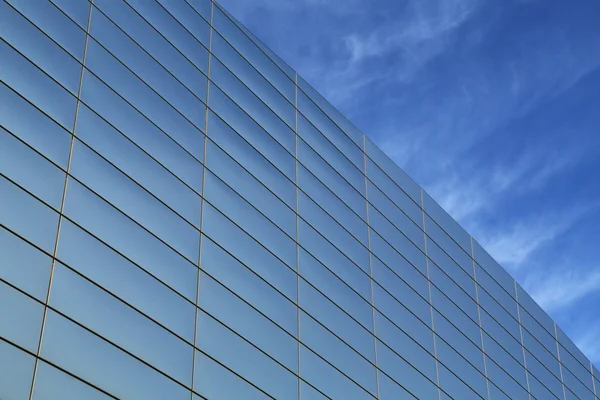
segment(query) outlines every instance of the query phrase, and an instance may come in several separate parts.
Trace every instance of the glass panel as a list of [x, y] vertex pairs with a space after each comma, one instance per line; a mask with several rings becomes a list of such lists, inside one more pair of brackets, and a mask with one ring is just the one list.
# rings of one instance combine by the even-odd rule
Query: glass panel
[[[200, 121], [199, 125], [194, 126], [182, 115], [148, 86], [99, 45], [95, 40], [90, 40], [87, 47], [86, 60], [86, 67], [101, 79], [154, 124], [176, 141], [197, 159], [202, 161], [204, 150], [204, 137], [200, 129], [204, 129], [204, 120]], [[206, 116], [201, 111], [198, 116]]]
[[199, 305], [202, 309], [237, 333], [291, 370], [297, 373], [298, 359], [298, 352], [296, 340], [238, 297], [211, 278], [203, 274], [200, 279]]
[[254, 176], [271, 190], [290, 207], [295, 209], [296, 205], [296, 189], [292, 181], [282, 172], [273, 165], [270, 159], [262, 155], [245, 140], [229, 127], [224, 121], [211, 111], [209, 111], [209, 137], [222, 149]]
[[470, 250], [468, 253], [463, 249], [432, 219], [428, 216], [425, 216], [426, 234], [435, 241], [437, 245], [441, 248], [467, 273], [471, 276], [474, 276], [473, 267], [473, 261], [470, 255]]
[[360, 148], [351, 140], [343, 132], [340, 128], [301, 91], [298, 91], [298, 108], [310, 122], [315, 125], [318, 130], [326, 137], [361, 171], [364, 169], [364, 155]]
[[368, 273], [369, 269], [369, 254], [368, 249], [359, 242], [350, 234], [345, 230], [313, 201], [303, 193], [299, 193], [298, 198], [298, 210], [302, 218], [329, 241], [347, 257], [365, 272]]
[[203, 352], [250, 381], [274, 397], [284, 399], [298, 399], [298, 380], [294, 375], [215, 320], [204, 313], [200, 311], [198, 318], [197, 345]]
[[6, 86], [0, 82], [0, 100], [3, 105], [0, 109], [0, 119], [2, 126], [21, 139], [45, 156], [60, 166], [66, 169], [69, 155], [71, 139], [71, 135], [56, 123], [44, 115]]
[[471, 254], [471, 238], [463, 228], [437, 203], [430, 197], [427, 193], [423, 192], [423, 203], [425, 212], [440, 225], [442, 229], [448, 233], [448, 235], [460, 245], [466, 253]]
[[212, 4], [211, 0], [188, 0], [188, 3], [203, 17], [208, 21], [210, 21], [211, 17], [212, 9]]
[[[527, 328], [534, 325], [544, 329], [546, 331], [544, 341], [549, 349], [555, 353], [557, 350], [551, 350], [550, 347], [556, 347], [555, 343], [549, 344], [555, 341], [555, 323], [529, 295], [520, 285], [517, 285], [518, 301], [522, 308], [521, 311], [521, 318], [526, 320], [520, 322]], [[525, 316], [523, 314], [523, 308], [527, 312]]]
[[[206, 98], [207, 82], [206, 76], [198, 69], [175, 47], [165, 39], [162, 32], [157, 31], [151, 26], [138, 14], [124, 2], [120, 0], [97, 0], [93, 3], [127, 34], [150, 54], [154, 58], [171, 73], [177, 77], [189, 89], [198, 97], [204, 100]], [[154, 6], [160, 8], [156, 3]]]
[[283, 203], [260, 182], [251, 175], [216, 145], [209, 141], [207, 144], [206, 165], [209, 169], [225, 183], [248, 201], [268, 218], [276, 224], [290, 236], [294, 238], [296, 231], [296, 215], [293, 210]]
[[326, 400], [327, 398], [322, 394], [311, 386], [306, 383], [302, 381], [300, 383], [300, 399], [303, 400]]
[[421, 228], [423, 225], [423, 215], [420, 206], [420, 201], [417, 203], [412, 199], [402, 190], [374, 163], [368, 158], [366, 164], [367, 177], [393, 202], [416, 224]]
[[65, 13], [81, 27], [82, 29], [86, 29], [88, 21], [90, 6], [87, 2], [83, 2], [78, 0], [51, 0], [52, 4], [53, 3]]
[[27, 239], [48, 253], [52, 253], [55, 245], [58, 221], [58, 214], [33, 197], [28, 194], [0, 175], [0, 196], [4, 206], [0, 207], [0, 223], [4, 226]]
[[387, 219], [399, 230], [407, 236], [417, 247], [423, 251], [425, 250], [425, 238], [424, 233], [419, 226], [416, 224], [376, 186], [371, 181], [367, 181], [368, 200], [372, 205], [376, 207], [379, 212]]
[[71, 94], [52, 80], [29, 61], [18, 53], [3, 41], [0, 41], [0, 58], [5, 61], [1, 70], [0, 68], [0, 80], [5, 83], [68, 130], [73, 128], [75, 113], [76, 98]]
[[[304, 345], [314, 351], [356, 382], [375, 395], [376, 393], [376, 370], [374, 365], [370, 363], [336, 337], [326, 330], [312, 318], [303, 312], [300, 315], [300, 336]], [[368, 340], [373, 341], [372, 337]]]
[[475, 261], [512, 297], [516, 298], [515, 287], [515, 282], [513, 278], [483, 249], [479, 243], [473, 240], [473, 252]]
[[[483, 374], [485, 369], [483, 355], [481, 348], [481, 338], [479, 337], [477, 342], [473, 342], [455, 326], [448, 320], [438, 313], [434, 311], [434, 327], [436, 335], [440, 338], [457, 353], [474, 367], [476, 368]], [[437, 357], [444, 363], [444, 358], [438, 352]], [[438, 339], [436, 343], [439, 347], [441, 341]], [[445, 362], [450, 368], [453, 364]], [[454, 353], [447, 355], [453, 357]], [[459, 361], [465, 363], [462, 359]]]
[[51, 258], [16, 236], [4, 229], [0, 227], [0, 242], [3, 248], [10, 249], [10, 251], [4, 251], [0, 253], [0, 278], [19, 288], [40, 301], [45, 302], [47, 294], [50, 274], [51, 262]]
[[24, 399], [28, 398], [32, 382], [35, 359], [30, 355], [0, 339], [0, 398], [10, 400]]
[[206, 102], [207, 80], [201, 73], [194, 74], [199, 81], [196, 85], [196, 94], [187, 88], [173, 73], [157, 62], [146, 50], [141, 47], [122, 31], [101, 12], [95, 12], [90, 29], [90, 34], [110, 52], [157, 92], [161, 96], [192, 122], [200, 129], [204, 130], [206, 105], [198, 100]]
[[[73, 94], [77, 93], [79, 86], [81, 71], [81, 65], [67, 53], [17, 12], [4, 2], [0, 2], [0, 37], [14, 47], [21, 53], [64, 86]], [[87, 16], [89, 8], [88, 4], [83, 3], [85, 10], [85, 19], [87, 24]], [[3, 50], [6, 44], [2, 43]]]
[[[440, 385], [443, 390], [450, 395], [452, 399], [471, 400], [478, 400], [482, 398], [477, 393], [458, 378], [447, 368], [443, 365], [439, 365], [439, 375]], [[454, 370], [457, 367], [454, 365], [449, 366]]]
[[290, 79], [294, 80], [296, 75], [295, 71], [284, 62], [276, 55], [253, 34], [235, 19], [226, 9], [220, 8], [233, 22], [237, 26], [251, 39], [253, 43], [261, 49], [282, 71], [288, 75]]
[[371, 237], [370, 248], [372, 253], [384, 263], [414, 290], [424, 298], [429, 298], [429, 293], [428, 282], [424, 274], [419, 271], [391, 246], [386, 242], [375, 232], [371, 230], [370, 239]]
[[198, 261], [200, 232], [161, 203], [128, 177], [106, 162], [89, 148], [77, 140], [74, 145], [70, 173], [81, 182], [88, 186], [107, 201], [162, 239], [176, 250], [193, 262]]
[[44, 306], [25, 295], [15, 289], [0, 281], [0, 315], [2, 315], [2, 323], [0, 326], [0, 337], [10, 341], [34, 353], [37, 352], [44, 310]]
[[[80, 105], [77, 122], [77, 137], [91, 147], [102, 156], [151, 192], [195, 226], [199, 226], [200, 222], [201, 200], [197, 194], [174, 175], [123, 135], [117, 131], [96, 114], [84, 105]], [[202, 177], [202, 165], [193, 161], [194, 172], [201, 183]], [[165, 146], [162, 151], [169, 152], [169, 147]], [[174, 153], [169, 156], [175, 158], [180, 154]]]
[[418, 184], [411, 179], [400, 167], [369, 139], [365, 137], [365, 150], [367, 154], [394, 182], [414, 200], [417, 204], [421, 204], [421, 189]]
[[232, 44], [232, 46], [264, 75], [279, 91], [285, 95], [290, 102], [293, 102], [295, 97], [295, 90], [294, 83], [261, 51], [256, 46], [218, 7], [214, 7], [213, 12], [213, 18], [212, 22], [215, 29]]
[[[528, 400], [529, 396], [527, 390], [527, 381], [523, 387], [510, 376], [495, 363], [488, 358], [486, 361], [487, 375], [491, 383], [489, 384], [490, 396], [491, 400], [500, 400], [504, 399], [509, 400]], [[525, 380], [525, 372], [521, 366], [517, 373]]]
[[298, 186], [309, 197], [315, 202], [325, 209], [337, 222], [343, 226], [366, 246], [368, 243], [368, 231], [367, 224], [341, 200], [332, 192], [310, 172], [300, 164], [298, 164]]
[[483, 310], [481, 310], [481, 321], [484, 332], [486, 332], [506, 351], [512, 355], [512, 357], [522, 365], [524, 364], [524, 357], [519, 334], [518, 338], [513, 337], [505, 328], [502, 324], [499, 323]]
[[419, 399], [436, 399], [438, 390], [434, 383], [429, 380], [417, 370], [397, 355], [381, 342], [377, 341], [377, 346], [378, 366], [388, 375], [414, 395]]
[[[301, 280], [299, 285], [300, 289], [300, 305], [304, 311], [310, 315], [333, 333], [343, 340], [370, 361], [374, 363], [374, 344], [372, 334], [360, 325], [324, 296], [303, 280]], [[302, 334], [300, 338], [304, 341]]]
[[394, 381], [379, 371], [378, 370], [379, 394], [379, 398], [382, 400], [402, 400], [409, 399], [411, 400], [416, 398], [399, 385]]
[[[195, 377], [194, 382], [195, 390], [204, 396], [212, 400], [228, 400], [235, 399], [262, 400], [270, 399], [270, 397], [252, 385], [241, 379], [241, 378], [203, 354], [196, 351]], [[194, 398], [200, 400], [199, 396]]]
[[[198, 40], [206, 47], [209, 47], [210, 37], [210, 27], [208, 23], [196, 13], [192, 7], [184, 1], [175, 2], [166, 0], [159, 0], [159, 3], [193, 35]], [[163, 31], [159, 26], [159, 31]], [[158, 7], [156, 7], [156, 8], [158, 12]]]
[[[166, 286], [157, 279], [129, 261], [82, 230], [68, 220], [62, 221], [57, 257], [72, 268], [98, 284], [108, 291], [140, 310], [166, 327], [189, 341], [193, 341], [195, 315], [195, 306], [170, 288]], [[197, 274], [188, 277], [196, 279]]]
[[65, 173], [35, 152], [30, 148], [0, 127], [0, 172], [38, 197], [58, 210], [61, 204], [65, 180]]
[[[202, 175], [200, 170], [201, 166], [195, 159], [175, 142], [168, 137], [147, 119], [125, 102], [99, 80], [89, 73], [84, 75], [84, 80], [82, 92], [82, 100], [122, 133], [139, 146], [199, 193], [202, 189]], [[198, 142], [204, 143], [198, 137]]]
[[349, 121], [319, 93], [303, 79], [298, 75], [298, 85], [312, 100], [319, 107], [338, 125], [358, 146], [362, 148], [363, 144], [363, 134]]
[[[204, 236], [202, 240], [202, 246], [201, 265], [203, 270], [208, 272], [216, 279], [278, 324], [294, 336], [297, 334], [297, 313], [295, 304], [289, 300], [248, 268], [218, 246], [211, 240]], [[296, 279], [290, 277], [291, 281]]]
[[362, 163], [357, 166], [353, 165], [347, 157], [330, 142], [305, 118], [300, 113], [298, 116], [298, 133], [307, 144], [325, 160], [354, 187], [358, 191], [364, 196], [365, 194], [365, 177], [362, 172], [364, 168]]
[[476, 299], [475, 284], [472, 276], [464, 270], [457, 264], [434, 242], [431, 239], [427, 238], [427, 252], [430, 259], [454, 282], [461, 287], [464, 292], [474, 300]]
[[[475, 264], [476, 278], [477, 283], [506, 310], [505, 313], [517, 320], [517, 304], [514, 298], [510, 295], [482, 268], [477, 264]], [[480, 288], [479, 293], [483, 292]]]
[[208, 201], [234, 222], [260, 242], [274, 254], [286, 263], [292, 268], [296, 268], [296, 246], [295, 242], [275, 225], [261, 214], [246, 201], [235, 192], [224, 184], [221, 180], [211, 173], [207, 171], [205, 179], [204, 197]]
[[298, 160], [318, 179], [333, 192], [357, 214], [366, 221], [366, 200], [337, 172], [329, 165], [309, 146], [303, 141], [298, 138], [298, 149], [297, 147]]
[[449, 299], [453, 302], [468, 316], [475, 322], [478, 323], [478, 309], [477, 304], [474, 299], [470, 297], [462, 289], [467, 285], [458, 285], [443, 272], [438, 266], [433, 263], [429, 263], [430, 277], [432, 283]]
[[112, 398], [97, 390], [77, 379], [57, 369], [42, 361], [39, 361], [36, 374], [36, 377], [32, 399], [35, 400], [79, 400], [83, 399], [90, 400], [108, 400]]
[[[278, 142], [253, 120], [221, 90], [215, 85], [211, 85], [210, 90], [210, 98], [209, 105], [212, 110], [229, 125], [241, 136], [262, 154], [289, 178], [294, 180], [295, 172], [295, 162], [291, 154]], [[211, 130], [208, 137], [218, 139]]]
[[[529, 382], [532, 387], [531, 388], [532, 394], [536, 395], [534, 390], [532, 377], [534, 377], [550, 390], [556, 397], [561, 398], [562, 396], [562, 385], [560, 381], [560, 374], [557, 376], [555, 371], [559, 369], [557, 361], [556, 364], [547, 362], [544, 358], [536, 358], [541, 355], [539, 354], [532, 355], [528, 346], [526, 345], [525, 357], [528, 371], [530, 372], [529, 377]], [[539, 398], [544, 398], [543, 396]]]
[[[378, 339], [414, 368], [416, 369], [433, 382], [436, 382], [436, 363], [434, 357], [416, 341], [396, 326], [380, 313], [376, 311], [375, 316], [376, 330]], [[433, 344], [433, 337], [431, 334], [431, 341]]]
[[479, 325], [471, 319], [458, 307], [453, 303], [439, 290], [433, 286], [431, 287], [432, 295], [432, 304], [435, 309], [451, 321], [454, 326], [458, 329], [474, 343], [480, 345], [481, 338]]
[[266, 105], [243, 83], [216, 58], [211, 61], [210, 79], [234, 102], [242, 109], [280, 144], [290, 152], [294, 152], [294, 133], [290, 127], [281, 119]]
[[172, 287], [190, 300], [195, 302], [197, 283], [197, 267], [183, 258], [104, 201], [72, 179], [69, 184], [65, 208], [65, 214], [71, 219], [89, 231], [94, 235]]
[[371, 306], [367, 300], [363, 298], [313, 257], [302, 249], [300, 249], [299, 258], [299, 273], [312, 285], [352, 316], [360, 323], [369, 330], [373, 331], [373, 318]]
[[375, 307], [398, 327], [406, 333], [413, 339], [420, 343], [426, 350], [433, 354], [433, 340], [432, 333], [429, 327], [431, 322], [426, 323], [420, 320], [400, 303], [378, 285], [374, 285], [374, 301]]
[[376, 281], [392, 296], [424, 323], [430, 326], [431, 320], [431, 307], [428, 301], [420, 296], [417, 292], [382, 263], [378, 259], [373, 257], [372, 262], [372, 277]]
[[133, 309], [129, 307], [97, 286], [84, 279], [57, 262], [54, 270], [50, 303], [52, 307], [136, 356], [183, 383], [187, 386], [191, 386], [191, 377], [193, 352], [191, 346], [182, 341]]
[[372, 400], [373, 397], [366, 391], [361, 388], [332, 367], [314, 353], [302, 345], [300, 348], [300, 360], [301, 376], [329, 397], [335, 399]]
[[222, 214], [206, 202], [204, 206], [203, 223], [203, 232], [232, 255], [251, 269], [283, 294], [293, 301], [297, 299], [297, 277], [294, 271], [287, 266], [247, 234], [235, 225]]
[[262, 76], [261, 72], [256, 70], [220, 35], [215, 31], [212, 38], [211, 49], [212, 53], [225, 65], [246, 85], [290, 126], [295, 126], [295, 111], [292, 105]]
[[8, 0], [9, 5], [10, 4], [47, 34], [75, 57], [81, 61], [83, 57], [85, 38], [85, 32], [75, 24], [64, 14], [50, 2], [42, 0], [31, 0], [27, 1], [13, 0]]
[[369, 276], [353, 263], [315, 230], [302, 220], [299, 220], [298, 231], [299, 242], [301, 246], [309, 252], [329, 269], [360, 294], [364, 299], [369, 299], [371, 295]]
[[[200, 43], [180, 24], [157, 3], [143, 0], [127, 0], [128, 3], [150, 24], [201, 70], [206, 73], [208, 61], [208, 52], [204, 46]], [[205, 29], [203, 36], [206, 44], [208, 42], [207, 33]]]
[[409, 240], [377, 210], [373, 207], [369, 207], [369, 222], [373, 229], [391, 245], [408, 261], [423, 274], [426, 274], [426, 261], [425, 254]]
[[190, 395], [188, 390], [105, 341], [71, 322], [50, 310], [46, 318], [41, 356], [70, 372], [95, 385], [103, 388], [112, 395], [118, 398], [137, 400], [156, 398], [179, 400], [189, 399]]

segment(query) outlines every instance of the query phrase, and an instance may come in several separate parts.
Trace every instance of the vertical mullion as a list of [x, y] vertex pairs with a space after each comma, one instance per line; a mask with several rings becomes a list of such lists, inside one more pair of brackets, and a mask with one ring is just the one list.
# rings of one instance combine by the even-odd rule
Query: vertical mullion
[[527, 366], [527, 362], [526, 351], [524, 343], [523, 329], [521, 324], [520, 311], [520, 304], [518, 296], [517, 284], [515, 279], [514, 283], [514, 287], [517, 304], [517, 315], [519, 326], [521, 346], [522, 347], [524, 367], [525, 367], [526, 377], [527, 386], [529, 394], [529, 398], [531, 399], [533, 398], [531, 392], [531, 387], [529, 379], [529, 372]]
[[374, 358], [376, 370], [376, 396], [378, 400], [380, 397], [379, 372], [377, 346], [377, 340], [375, 322], [375, 310], [373, 284], [373, 267], [371, 247], [371, 231], [369, 213], [368, 188], [367, 171], [366, 139], [366, 138], [363, 134], [363, 144], [362, 148], [363, 152], [363, 170], [365, 186], [365, 200], [367, 224], [367, 245], [369, 253], [369, 273], [371, 297], [370, 301], [371, 303], [372, 319], [373, 333], [372, 331], [374, 346]]
[[44, 333], [48, 310], [52, 283], [55, 267], [61, 227], [64, 216], [63, 216], [68, 184], [74, 144], [75, 140], [78, 117], [78, 113], [80, 104], [85, 66], [93, 6], [93, 2], [90, 0], [89, 7], [87, 24], [85, 32], [86, 34], [84, 45], [83, 58], [81, 68], [79, 84], [76, 101], [74, 118], [67, 165], [58, 221], [56, 237], [54, 246], [47, 292], [44, 306], [44, 310], [42, 318], [42, 324], [38, 344], [29, 396], [29, 399], [31, 400], [33, 395], [42, 346], [42, 341]]
[[566, 392], [566, 388], [564, 383], [563, 370], [563, 366], [561, 360], [559, 343], [558, 342], [557, 326], [555, 322], [554, 323], [554, 339], [556, 343], [557, 355], [559, 366], [560, 375], [563, 393], [563, 397], [565, 400], [567, 399]]
[[426, 225], [426, 221], [424, 207], [425, 209], [424, 202], [423, 190], [422, 187], [420, 191], [421, 199], [421, 207], [423, 227], [424, 241], [424, 247], [426, 258], [426, 270], [428, 283], [428, 287], [430, 308], [431, 322], [433, 342], [435, 362], [436, 366], [436, 382], [438, 386], [438, 399], [441, 400], [441, 387], [439, 377], [439, 363], [437, 355], [437, 341], [435, 331], [435, 326], [433, 308], [433, 303], [430, 273], [429, 266], [429, 261], [427, 245]]
[[295, 223], [296, 259], [297, 297], [296, 301], [297, 319], [297, 353], [298, 363], [297, 367], [298, 379], [298, 400], [301, 396], [300, 362], [300, 352], [301, 348], [300, 335], [300, 260], [299, 237], [299, 201], [298, 160], [298, 79], [298, 75], [296, 71], [294, 78], [294, 88], [295, 92], [294, 97], [295, 126], [294, 128], [295, 136], [294, 151], [295, 173]]
[[203, 228], [205, 201], [204, 199], [205, 195], [206, 166], [207, 152], [207, 143], [209, 112], [210, 82], [210, 72], [212, 53], [213, 22], [214, 4], [211, 0], [211, 11], [209, 25], [210, 25], [208, 53], [207, 76], [206, 104], [205, 113], [204, 151], [202, 165], [202, 177], [201, 200], [200, 205], [201, 209], [199, 225], [200, 233], [198, 258], [197, 285], [197, 290], [195, 302], [194, 330], [192, 364], [192, 370], [190, 399], [193, 400], [195, 385], [194, 381], [196, 364], [198, 324], [198, 317], [201, 277], [201, 267], [203, 236]]
[[431, 282], [429, 264], [429, 259], [427, 245], [426, 223], [425, 212], [423, 189], [421, 188], [420, 192], [421, 202], [421, 207], [423, 228], [424, 242], [424, 247], [426, 259], [426, 268], [428, 288], [430, 309], [433, 344], [435, 362], [436, 370], [436, 381], [438, 388], [438, 400], [442, 400], [442, 393], [439, 376], [439, 363], [437, 353], [437, 340], [435, 332], [435, 325], [433, 308], [433, 304]]
[[477, 280], [477, 274], [475, 262], [474, 257], [474, 253], [473, 238], [471, 235], [470, 239], [471, 255], [470, 253], [472, 264], [473, 270], [473, 274], [475, 285], [475, 290], [477, 307], [478, 317], [478, 323], [480, 331], [481, 347], [484, 364], [484, 373], [486, 380], [487, 397], [491, 400], [490, 389], [490, 383], [488, 375], [487, 366], [487, 359], [485, 350], [484, 337], [481, 315], [481, 308], [479, 302], [479, 286]]

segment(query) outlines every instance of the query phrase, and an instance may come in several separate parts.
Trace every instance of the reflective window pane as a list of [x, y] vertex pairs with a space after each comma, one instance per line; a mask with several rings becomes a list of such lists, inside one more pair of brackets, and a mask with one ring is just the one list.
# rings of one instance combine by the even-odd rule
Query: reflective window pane
[[0, 242], [5, 249], [10, 249], [10, 251], [4, 251], [0, 253], [0, 278], [37, 299], [40, 301], [45, 302], [47, 295], [51, 264], [51, 258], [20, 238], [3, 228], [0, 228]]
[[36, 377], [32, 399], [39, 400], [78, 400], [82, 399], [97, 400], [109, 400], [110, 397], [79, 380], [40, 360], [37, 368]]
[[201, 311], [198, 317], [197, 346], [209, 356], [245, 378], [275, 398], [298, 399], [298, 382], [296, 377], [290, 372], [227, 328]]
[[52, 253], [56, 239], [58, 220], [58, 214], [47, 206], [5, 178], [0, 175], [0, 198], [2, 198], [3, 205], [0, 209], [0, 224], [28, 240], [48, 253]]
[[50, 310], [47, 316], [44, 333], [41, 356], [73, 374], [93, 384], [103, 388], [112, 395], [118, 398], [126, 398], [134, 400], [139, 400], [151, 398], [165, 398], [177, 400], [189, 399], [190, 394], [188, 390], [114, 346], [56, 313]]
[[189, 341], [193, 342], [195, 311], [194, 305], [160, 281], [84, 231], [68, 220], [63, 220], [61, 230], [57, 258], [70, 267], [101, 286], [106, 290], [143, 312], [177, 334]]
[[0, 398], [5, 399], [24, 399], [28, 398], [32, 380], [35, 360], [34, 357], [26, 353], [14, 346], [0, 339]]

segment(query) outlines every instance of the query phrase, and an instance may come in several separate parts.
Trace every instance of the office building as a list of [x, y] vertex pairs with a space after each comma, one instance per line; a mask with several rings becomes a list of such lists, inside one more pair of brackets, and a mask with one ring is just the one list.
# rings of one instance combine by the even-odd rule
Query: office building
[[300, 77], [219, 6], [207, 0], [0, 0], [0, 400], [128, 399], [209, 400], [262, 399], [307, 400], [490, 399], [599, 399], [600, 373], [526, 293], [436, 202]]

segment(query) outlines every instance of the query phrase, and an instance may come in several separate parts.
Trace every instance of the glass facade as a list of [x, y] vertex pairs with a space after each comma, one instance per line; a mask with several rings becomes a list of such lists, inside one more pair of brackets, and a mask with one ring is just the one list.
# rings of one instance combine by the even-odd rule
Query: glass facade
[[517, 283], [425, 192], [301, 78], [213, 1], [201, 0], [0, 0], [0, 399], [198, 399], [221, 400], [244, 399], [412, 399], [599, 399], [600, 373]]

